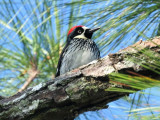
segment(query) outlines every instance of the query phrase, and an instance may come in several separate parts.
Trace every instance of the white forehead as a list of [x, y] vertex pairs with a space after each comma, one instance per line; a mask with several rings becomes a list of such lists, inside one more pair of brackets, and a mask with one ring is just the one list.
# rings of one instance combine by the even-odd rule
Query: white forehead
[[84, 30], [89, 29], [88, 27], [84, 26], [82, 27]]

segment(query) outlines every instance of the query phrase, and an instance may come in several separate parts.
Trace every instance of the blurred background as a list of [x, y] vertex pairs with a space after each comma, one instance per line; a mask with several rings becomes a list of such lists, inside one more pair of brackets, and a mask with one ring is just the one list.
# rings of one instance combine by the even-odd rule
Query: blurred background
[[[101, 27], [101, 29], [94, 34], [93, 38], [100, 49], [101, 53], [101, 58], [109, 54], [107, 53], [114, 53], [140, 40], [146, 40], [154, 37], [160, 35], [160, 0], [81, 0], [0, 0], [0, 96], [11, 96], [22, 90], [22, 87], [27, 88], [53, 79], [55, 75], [58, 59], [67, 38], [68, 31], [72, 26], [79, 25], [84, 25], [90, 28]], [[159, 95], [160, 87], [159, 88], [160, 82], [154, 82], [153, 80], [154, 86], [148, 83], [146, 87], [146, 82], [139, 83], [140, 86], [134, 85], [135, 89], [137, 86], [144, 90], [129, 95], [111, 103], [109, 103], [109, 107], [110, 108], [96, 111], [89, 111], [79, 115], [75, 120], [136, 120], [140, 119], [147, 120], [155, 119], [156, 120], [160, 119], [160, 93]], [[150, 59], [155, 60], [155, 65], [151, 67], [157, 68], [154, 72], [160, 74], [160, 64], [159, 60], [160, 56], [156, 56], [148, 51], [142, 52]], [[119, 78], [128, 80], [127, 76], [118, 74], [117, 81], [121, 81]], [[140, 80], [149, 79], [141, 77], [131, 78], [134, 80]], [[152, 69], [149, 64], [144, 66], [148, 69]]]

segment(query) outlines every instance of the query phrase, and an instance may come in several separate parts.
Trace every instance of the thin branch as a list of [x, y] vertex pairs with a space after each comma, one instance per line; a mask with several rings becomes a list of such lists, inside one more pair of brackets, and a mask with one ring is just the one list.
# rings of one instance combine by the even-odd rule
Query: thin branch
[[29, 72], [29, 77], [28, 78], [24, 84], [18, 91], [19, 92], [21, 92], [27, 88], [34, 79], [35, 79], [39, 72], [40, 71], [32, 69], [30, 70], [29, 70], [28, 74]]
[[31, 67], [31, 68], [28, 72], [29, 77], [28, 78], [24, 84], [18, 91], [19, 92], [21, 92], [27, 88], [36, 77], [39, 73], [39, 71], [37, 69], [36, 54], [35, 56], [34, 54], [33, 58], [34, 59], [30, 61]]

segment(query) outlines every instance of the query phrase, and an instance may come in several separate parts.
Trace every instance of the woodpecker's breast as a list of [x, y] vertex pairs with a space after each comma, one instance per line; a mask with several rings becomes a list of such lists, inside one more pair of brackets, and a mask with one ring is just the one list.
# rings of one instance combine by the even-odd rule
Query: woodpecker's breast
[[86, 64], [90, 62], [99, 58], [100, 58], [100, 53], [98, 48], [94, 41], [93, 41], [89, 39], [83, 40], [85, 39], [76, 38], [72, 40], [71, 39], [70, 43], [66, 49], [63, 57], [62, 62], [60, 69], [60, 74], [63, 74], [74, 69]]

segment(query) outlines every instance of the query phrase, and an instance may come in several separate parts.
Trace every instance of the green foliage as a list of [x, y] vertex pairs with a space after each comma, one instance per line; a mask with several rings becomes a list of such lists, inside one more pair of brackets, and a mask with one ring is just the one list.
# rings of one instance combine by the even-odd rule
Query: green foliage
[[[128, 90], [117, 88], [113, 88], [109, 89], [109, 91], [113, 91], [130, 92], [128, 93], [136, 92], [136, 90], [144, 90], [145, 89], [153, 87], [157, 85], [160, 85], [160, 81], [149, 77], [147, 76], [141, 75], [140, 73], [136, 73], [128, 70], [128, 74], [116, 73], [114, 73], [110, 74], [110, 76], [111, 82], [123, 85], [127, 87], [131, 87], [131, 88], [135, 89], [135, 91], [133, 90]], [[129, 61], [131, 61], [136, 64], [148, 70], [150, 70], [150, 72], [157, 73], [155, 74], [160, 75], [160, 71], [159, 67], [160, 63], [159, 58], [160, 60], [160, 54], [149, 49], [141, 49], [143, 50], [139, 50], [139, 52], [134, 55], [133, 53], [130, 57], [129, 53], [127, 56]], [[148, 74], [149, 76], [149, 73]]]
[[[131, 104], [130, 110], [125, 112], [128, 112], [128, 118], [137, 120], [140, 119], [148, 120], [152, 118], [153, 119], [159, 119], [160, 117], [160, 115], [156, 113], [158, 112], [160, 108], [158, 107], [152, 107], [152, 105], [150, 105], [149, 101], [150, 95], [154, 94], [152, 92], [151, 90], [149, 93], [145, 91], [145, 89], [150, 88], [157, 86], [159, 89], [160, 84], [160, 80], [158, 79], [154, 79], [149, 77], [149, 74], [152, 72], [152, 76], [155, 75], [160, 75], [160, 71], [159, 67], [160, 63], [159, 64], [160, 55], [159, 53], [151, 51], [150, 49], [141, 49], [143, 50], [139, 50], [139, 53], [131, 56], [127, 55], [129, 57], [128, 59], [136, 64], [137, 64], [149, 71], [145, 73], [147, 75], [148, 73], [148, 76], [141, 75], [140, 73], [136, 73], [128, 70], [128, 74], [116, 73], [114, 73], [110, 74], [111, 83], [125, 86], [126, 88], [113, 88], [105, 90], [107, 91], [115, 91], [120, 92], [135, 93], [133, 97], [129, 97], [123, 98]], [[146, 103], [147, 105], [143, 108], [144, 107], [140, 108], [138, 107]], [[137, 92], [137, 90], [141, 91], [137, 93], [134, 92]], [[137, 96], [138, 96], [138, 98], [134, 97]], [[149, 98], [146, 98], [146, 96], [149, 97]], [[129, 86], [130, 88], [129, 90], [128, 88]], [[153, 103], [152, 103], [153, 105], [155, 104]], [[136, 105], [136, 109], [135, 107]]]
[[[101, 56], [105, 56], [108, 53], [114, 52], [131, 44], [137, 41], [141, 38], [146, 39], [153, 37], [160, 34], [160, 23], [159, 19], [160, 15], [160, 2], [157, 0], [105, 0], [101, 0], [94, 1], [88, 0], [74, 0], [70, 1], [64, 0], [65, 1], [53, 0], [0, 0], [0, 70], [0, 94], [2, 95], [9, 96], [15, 94], [20, 87], [22, 86], [29, 76], [30, 70], [38, 70], [39, 73], [34, 80], [31, 85], [32, 86], [41, 82], [49, 80], [53, 78], [55, 73], [59, 55], [66, 39], [67, 32], [72, 26], [81, 24], [92, 28], [100, 26], [101, 28], [99, 32], [93, 36], [100, 48], [101, 52]], [[159, 56], [155, 56], [149, 51], [145, 51], [142, 53], [150, 58], [147, 59], [155, 60], [154, 64], [142, 64], [145, 68], [150, 69], [159, 74]], [[153, 84], [145, 84], [146, 78], [139, 76], [137, 77], [130, 77], [130, 80], [134, 81], [141, 82], [141, 85], [126, 83], [137, 89], [148, 88], [160, 82], [156, 81], [152, 81]], [[128, 76], [121, 74], [111, 74], [120, 82], [126, 82]]]

